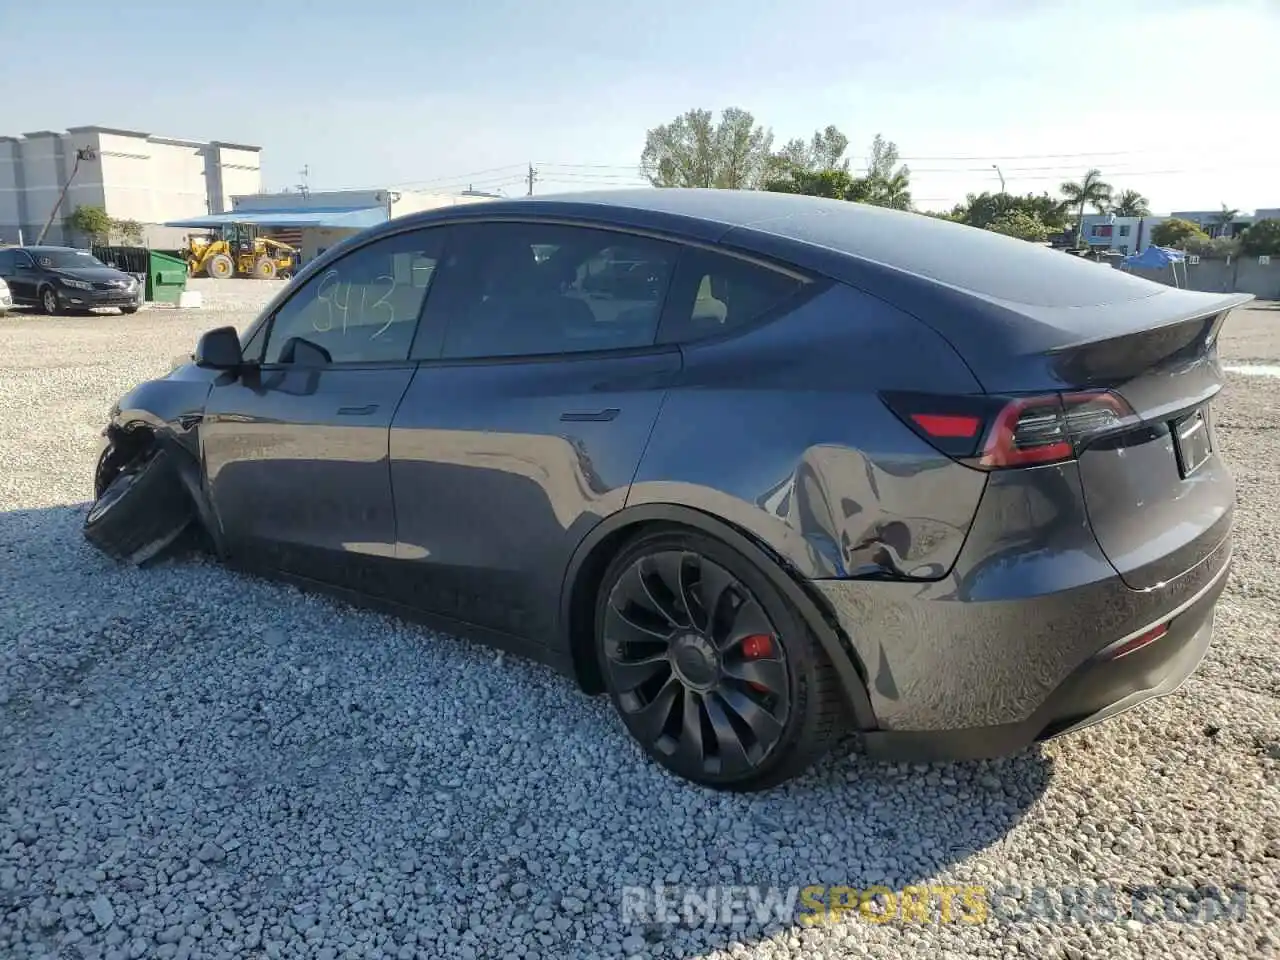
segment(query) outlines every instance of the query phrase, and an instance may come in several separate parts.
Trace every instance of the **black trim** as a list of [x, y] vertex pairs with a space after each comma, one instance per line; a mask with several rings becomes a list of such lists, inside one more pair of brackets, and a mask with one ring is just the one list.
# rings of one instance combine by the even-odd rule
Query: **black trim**
[[226, 559], [226, 566], [268, 580], [290, 584], [313, 593], [327, 595], [365, 611], [382, 612], [451, 636], [471, 639], [500, 650], [524, 657], [549, 667], [572, 681], [574, 674], [573, 665], [566, 650], [561, 650], [499, 630], [452, 618], [382, 597], [307, 577], [277, 568], [261, 566], [239, 558], [233, 552]]
[[567, 639], [572, 648], [571, 624], [574, 588], [584, 565], [593, 552], [609, 537], [628, 527], [656, 523], [678, 524], [696, 529], [718, 539], [754, 563], [792, 604], [819, 641], [836, 669], [858, 731], [875, 729], [877, 724], [864, 681], [865, 669], [850, 646], [843, 640], [795, 575], [789, 573], [779, 558], [746, 532], [712, 515], [696, 509], [675, 504], [645, 504], [625, 508], [602, 521], [586, 535], [575, 550], [567, 568], [561, 591], [556, 635]]

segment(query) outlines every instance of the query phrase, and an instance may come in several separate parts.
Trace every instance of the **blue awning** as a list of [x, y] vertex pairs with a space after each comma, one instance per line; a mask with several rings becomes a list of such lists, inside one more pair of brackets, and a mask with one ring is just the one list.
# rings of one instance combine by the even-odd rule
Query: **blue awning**
[[326, 227], [331, 228], [364, 229], [386, 221], [388, 217], [385, 207], [381, 206], [363, 207], [325, 207], [266, 209], [250, 209], [195, 217], [164, 223], [170, 227], [208, 228], [234, 224], [248, 224], [265, 227]]
[[1161, 268], [1170, 266], [1172, 263], [1185, 261], [1185, 254], [1181, 251], [1170, 248], [1160, 247], [1152, 245], [1146, 248], [1142, 253], [1128, 256], [1122, 260], [1122, 264], [1126, 266], [1144, 268]]

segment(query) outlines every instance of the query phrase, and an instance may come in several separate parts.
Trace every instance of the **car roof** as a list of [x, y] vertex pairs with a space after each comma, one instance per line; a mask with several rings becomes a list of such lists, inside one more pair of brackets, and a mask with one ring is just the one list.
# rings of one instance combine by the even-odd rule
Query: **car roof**
[[1037, 244], [929, 216], [847, 201], [765, 191], [688, 188], [655, 188], [580, 192], [491, 201], [426, 211], [385, 223], [379, 230], [400, 223], [535, 216], [582, 219], [619, 227], [654, 230], [776, 257], [811, 269], [822, 259], [825, 272], [847, 280], [841, 265], [879, 268], [1013, 305], [1059, 308], [1088, 306], [1148, 298], [1162, 291], [1158, 285], [1105, 265], [1086, 261]]

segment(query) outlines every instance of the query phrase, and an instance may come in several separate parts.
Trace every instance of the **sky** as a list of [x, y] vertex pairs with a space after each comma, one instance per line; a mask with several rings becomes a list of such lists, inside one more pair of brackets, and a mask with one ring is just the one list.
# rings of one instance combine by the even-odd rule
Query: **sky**
[[37, 73], [9, 67], [0, 73], [0, 135], [95, 124], [175, 137], [259, 144], [267, 190], [306, 184], [312, 189], [393, 188], [454, 192], [468, 188], [522, 195], [528, 163], [536, 166], [538, 193], [644, 185], [637, 168], [647, 130], [694, 108], [742, 107], [783, 142], [833, 123], [849, 136], [852, 165], [858, 168], [877, 132], [898, 145], [920, 209], [947, 209], [969, 192], [1000, 189], [999, 165], [1009, 192], [1048, 191], [1096, 166], [1116, 189], [1134, 188], [1148, 197], [1155, 212], [1280, 206], [1280, 0], [1130, 0], [1126, 3], [1060, 0], [814, 0], [784, 4], [778, 0], [555, 0], [544, 5], [513, 0], [268, 3], [200, 9], [158, 0], [65, 0], [56, 7], [0, 1], [0, 40], [8, 51], [57, 51]]

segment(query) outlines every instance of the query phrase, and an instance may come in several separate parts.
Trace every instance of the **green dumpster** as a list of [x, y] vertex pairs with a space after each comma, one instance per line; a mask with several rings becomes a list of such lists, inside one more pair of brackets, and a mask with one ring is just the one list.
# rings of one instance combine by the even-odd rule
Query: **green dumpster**
[[145, 297], [147, 301], [167, 303], [177, 303], [186, 288], [188, 270], [186, 262], [182, 259], [152, 250], [149, 254], [149, 262], [145, 290]]

